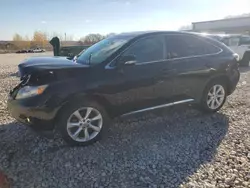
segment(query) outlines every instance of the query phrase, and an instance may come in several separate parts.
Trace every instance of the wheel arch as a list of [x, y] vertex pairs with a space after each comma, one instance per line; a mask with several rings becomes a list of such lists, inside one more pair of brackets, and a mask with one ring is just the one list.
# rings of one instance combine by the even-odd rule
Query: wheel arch
[[[199, 100], [199, 103], [200, 109], [206, 112], [212, 113], [218, 111], [224, 104], [226, 100], [226, 98], [228, 94], [228, 87], [230, 87], [230, 82], [228, 76], [224, 75], [216, 75], [208, 80], [204, 86], [201, 97]], [[208, 103], [207, 104], [208, 97], [207, 99], [208, 93], [214, 85], [218, 85], [217, 84], [223, 85], [223, 87], [225, 87], [226, 92], [224, 96], [223, 101], [220, 102], [219, 106], [215, 107], [210, 107]], [[214, 100], [213, 98], [212, 100]]]
[[225, 83], [227, 94], [228, 95], [229, 95], [230, 87], [230, 81], [229, 77], [225, 74], [219, 74], [221, 75], [216, 75], [212, 77], [205, 83], [205, 87], [203, 88], [203, 92], [207, 86], [212, 82], [219, 81]]
[[59, 120], [57, 119], [61, 117], [60, 116], [65, 108], [70, 107], [68, 106], [75, 104], [80, 102], [78, 101], [88, 100], [93, 101], [97, 103], [102, 106], [105, 110], [107, 114], [109, 117], [113, 117], [114, 116], [113, 109], [112, 105], [103, 97], [99, 95], [95, 95], [84, 93], [80, 93], [82, 94], [75, 94], [71, 95], [65, 100], [64, 101], [60, 106], [55, 116], [54, 120], [54, 124]]
[[199, 92], [199, 94], [197, 94], [196, 99], [197, 102], [200, 102], [202, 100], [202, 96], [203, 96], [206, 89], [208, 85], [212, 82], [219, 81], [223, 81], [225, 83], [227, 92], [227, 95], [231, 94], [229, 93], [230, 89], [230, 81], [229, 77], [225, 74], [221, 74], [217, 75], [219, 74], [215, 75], [211, 77], [208, 79], [207, 80], [204, 84], [202, 88]]

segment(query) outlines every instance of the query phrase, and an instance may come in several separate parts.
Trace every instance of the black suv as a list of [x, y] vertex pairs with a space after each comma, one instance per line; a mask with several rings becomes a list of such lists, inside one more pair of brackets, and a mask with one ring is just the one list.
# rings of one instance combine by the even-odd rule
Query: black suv
[[198, 34], [181, 32], [136, 32], [121, 34], [107, 38], [92, 46], [72, 61], [61, 57], [33, 57], [18, 65], [21, 78], [21, 83], [10, 92], [8, 102], [9, 111], [17, 120], [32, 127], [36, 130], [50, 129], [59, 131], [66, 142], [73, 144], [85, 145], [96, 141], [108, 127], [110, 118], [138, 113], [183, 103], [197, 103], [204, 111], [215, 112], [222, 107], [226, 99], [235, 89], [240, 77], [238, 66], [237, 56], [225, 45], [213, 39]]

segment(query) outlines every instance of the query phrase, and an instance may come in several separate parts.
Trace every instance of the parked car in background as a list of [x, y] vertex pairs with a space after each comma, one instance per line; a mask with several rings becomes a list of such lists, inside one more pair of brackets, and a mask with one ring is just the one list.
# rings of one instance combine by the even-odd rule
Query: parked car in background
[[47, 50], [39, 48], [35, 48], [34, 50], [33, 48], [33, 53], [38, 53], [45, 52]]
[[219, 110], [223, 105], [226, 99], [235, 89], [240, 77], [238, 66], [237, 57], [234, 52], [220, 42], [197, 34], [181, 32], [135, 32], [121, 34], [106, 38], [90, 47], [75, 59], [76, 63], [62, 57], [37, 57], [28, 59], [19, 65], [21, 76], [21, 83], [11, 90], [8, 99], [8, 109], [13, 117], [38, 131], [46, 129], [58, 131], [67, 143], [78, 145], [86, 145], [94, 142], [100, 138], [109, 127], [109, 119], [119, 116], [125, 116], [184, 103], [193, 103], [198, 105], [203, 111], [211, 113]]
[[15, 52], [17, 53], [28, 53], [28, 50], [22, 49], [24, 50], [19, 50]]
[[15, 53], [39, 53], [44, 52], [47, 50], [39, 48], [34, 48], [36, 49], [27, 49], [19, 50]]
[[29, 53], [34, 53], [33, 49], [29, 49], [28, 52]]
[[234, 34], [207, 34], [207, 36], [209, 36], [213, 38], [222, 42], [239, 55], [239, 60], [241, 65], [244, 66], [250, 66], [250, 36], [246, 35]]

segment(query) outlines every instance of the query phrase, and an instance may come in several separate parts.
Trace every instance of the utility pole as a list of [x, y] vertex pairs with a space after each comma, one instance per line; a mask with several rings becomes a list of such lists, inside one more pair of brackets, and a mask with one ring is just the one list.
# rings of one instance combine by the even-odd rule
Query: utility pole
[[65, 42], [66, 40], [66, 32], [65, 34]]

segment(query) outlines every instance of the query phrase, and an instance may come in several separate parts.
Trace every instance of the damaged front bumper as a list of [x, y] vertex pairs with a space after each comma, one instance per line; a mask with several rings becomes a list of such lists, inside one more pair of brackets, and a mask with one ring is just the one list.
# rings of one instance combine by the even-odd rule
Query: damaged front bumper
[[[50, 97], [48, 96], [41, 95], [22, 99], [17, 99], [15, 98], [19, 90], [26, 85], [29, 81], [30, 77], [28, 76], [26, 77], [22, 77], [21, 80], [22, 80], [20, 84], [16, 86], [13, 90], [11, 90], [8, 96], [7, 107], [9, 112], [13, 118], [22, 123], [27, 125], [31, 125], [38, 124], [39, 121], [39, 126], [44, 126], [44, 129], [47, 130], [54, 127], [53, 122], [57, 112], [57, 108], [53, 107], [53, 108], [47, 105], [50, 101]], [[48, 126], [48, 123], [52, 125]]]
[[38, 123], [42, 131], [43, 130], [49, 130], [54, 128], [54, 119], [56, 115], [56, 111], [54, 111], [48, 108], [44, 107], [40, 107], [36, 104], [38, 103], [31, 102], [26, 99], [16, 100], [9, 96], [8, 100], [7, 105], [8, 110], [12, 117], [16, 119], [17, 121], [29, 126], [38, 125]]

